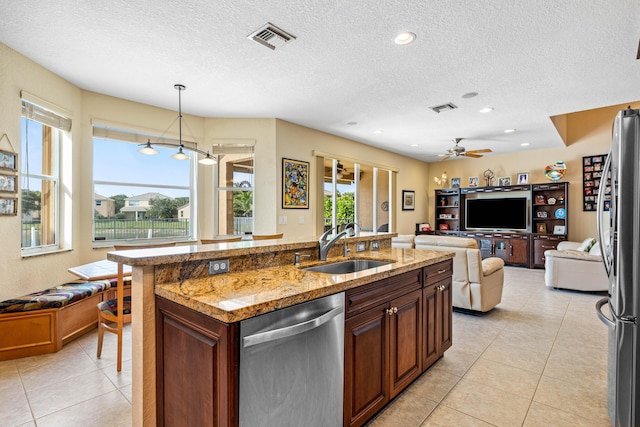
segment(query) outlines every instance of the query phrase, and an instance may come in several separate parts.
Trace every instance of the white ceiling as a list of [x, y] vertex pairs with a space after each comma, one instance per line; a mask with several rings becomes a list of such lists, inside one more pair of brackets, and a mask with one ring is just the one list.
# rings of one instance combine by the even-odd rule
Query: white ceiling
[[[452, 138], [463, 137], [467, 150], [489, 147], [496, 153], [524, 150], [519, 143], [530, 142], [528, 149], [561, 147], [563, 143], [550, 120], [551, 116], [640, 100], [640, 61], [635, 59], [640, 37], [640, 0], [487, 0], [483, 1], [443, 0], [272, 0], [114, 0], [101, 2], [0, 0], [0, 41], [81, 88], [170, 109], [177, 110], [176, 82], [187, 86], [182, 98], [183, 112], [206, 117], [275, 117], [430, 162], [452, 145]], [[269, 21], [298, 37], [295, 41], [273, 51], [247, 39], [248, 35]], [[417, 33], [416, 42], [403, 46], [394, 45], [392, 38], [402, 30]], [[452, 102], [460, 108], [436, 114], [428, 107]], [[467, 100], [460, 96], [472, 90], [480, 95]], [[495, 111], [483, 115], [477, 111], [488, 105]], [[502, 132], [516, 127], [514, 135]]]

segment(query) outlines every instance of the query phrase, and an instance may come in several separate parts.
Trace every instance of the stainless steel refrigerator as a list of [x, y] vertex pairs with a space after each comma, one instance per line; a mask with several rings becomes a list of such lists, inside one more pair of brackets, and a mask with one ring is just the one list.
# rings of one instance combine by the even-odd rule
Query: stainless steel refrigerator
[[[640, 396], [640, 383], [638, 365], [640, 338], [637, 325], [640, 312], [640, 110], [627, 109], [619, 112], [614, 121], [612, 146], [607, 158], [598, 193], [598, 234], [606, 270], [609, 277], [609, 296], [600, 300], [596, 305], [597, 313], [601, 320], [609, 327], [608, 350], [608, 401], [611, 424], [617, 427], [640, 426], [639, 402]], [[605, 198], [608, 171], [611, 177], [610, 204]], [[611, 208], [605, 213], [605, 206]]]

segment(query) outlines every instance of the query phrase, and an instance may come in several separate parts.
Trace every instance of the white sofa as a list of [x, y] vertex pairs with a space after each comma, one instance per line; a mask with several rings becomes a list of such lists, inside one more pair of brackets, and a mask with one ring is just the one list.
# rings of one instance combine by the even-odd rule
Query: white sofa
[[559, 243], [556, 250], [549, 250], [545, 251], [545, 283], [547, 287], [585, 291], [607, 291], [609, 288], [609, 283], [602, 259], [599, 245], [595, 243], [588, 252], [579, 249], [579, 246], [585, 243], [566, 241]]
[[434, 235], [420, 235], [415, 237], [415, 249], [421, 249], [454, 252], [453, 265], [452, 302], [454, 307], [483, 312], [493, 309], [501, 300], [504, 277], [504, 261], [496, 257], [492, 257], [482, 260], [480, 252], [474, 239]]
[[397, 236], [392, 238], [391, 240], [392, 248], [413, 248], [414, 246], [414, 235], [399, 235]]

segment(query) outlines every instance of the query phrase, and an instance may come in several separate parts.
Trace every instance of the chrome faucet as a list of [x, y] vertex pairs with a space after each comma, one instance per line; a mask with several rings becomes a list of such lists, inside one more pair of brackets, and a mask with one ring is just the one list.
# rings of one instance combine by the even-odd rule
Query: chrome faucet
[[345, 229], [336, 235], [330, 240], [327, 243], [326, 238], [335, 231], [337, 231], [337, 227], [335, 227], [322, 234], [322, 235], [319, 239], [319, 259], [322, 261], [326, 261], [329, 250], [340, 238], [345, 238], [345, 243], [344, 256], [348, 255], [348, 251], [346, 247], [346, 237], [351, 237], [355, 236], [354, 229], [350, 227]]

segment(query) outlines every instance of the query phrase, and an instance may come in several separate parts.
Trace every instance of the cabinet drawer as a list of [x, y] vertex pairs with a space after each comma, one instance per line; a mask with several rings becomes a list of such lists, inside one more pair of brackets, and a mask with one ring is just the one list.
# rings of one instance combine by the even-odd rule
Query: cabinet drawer
[[452, 260], [450, 258], [449, 260], [425, 267], [424, 269], [424, 282], [425, 286], [429, 285], [452, 276], [453, 272], [452, 264]]
[[389, 277], [379, 281], [346, 291], [345, 296], [345, 306], [347, 318], [354, 315], [381, 304], [384, 304], [409, 292], [422, 288], [422, 269], [418, 269], [395, 276]]

